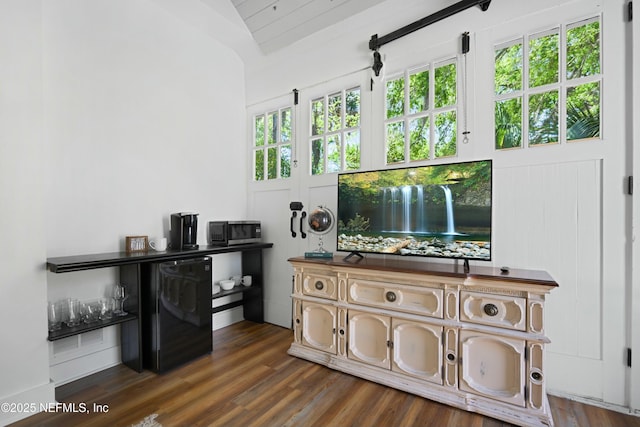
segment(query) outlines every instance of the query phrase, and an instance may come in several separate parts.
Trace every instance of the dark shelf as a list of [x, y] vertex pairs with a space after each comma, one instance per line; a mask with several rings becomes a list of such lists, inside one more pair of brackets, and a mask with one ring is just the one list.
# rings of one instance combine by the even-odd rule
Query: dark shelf
[[76, 335], [110, 326], [137, 319], [139, 317], [134, 314], [129, 314], [125, 316], [118, 316], [114, 315], [110, 320], [101, 320], [90, 323], [83, 323], [77, 326], [69, 327], [63, 324], [60, 330], [56, 331], [49, 331], [48, 341], [54, 341]]
[[212, 314], [224, 311], [235, 307], [242, 306], [247, 302], [246, 299], [251, 298], [252, 294], [255, 299], [256, 295], [261, 303], [262, 301], [261, 289], [258, 287], [252, 287], [254, 286], [247, 287], [242, 285], [238, 285], [230, 290], [222, 290], [217, 293], [212, 295], [212, 300], [218, 299], [227, 296], [237, 294], [243, 294], [243, 299], [225, 304], [217, 307], [213, 307], [211, 311]]
[[251, 286], [248, 287], [241, 285], [237, 286], [236, 286], [230, 290], [221, 290], [221, 291], [217, 293], [212, 295], [212, 299], [216, 299], [235, 294], [249, 292], [253, 291], [256, 292], [258, 288], [254, 288]]
[[249, 251], [259, 249], [271, 248], [273, 243], [253, 243], [249, 244], [226, 246], [200, 246], [200, 248], [191, 250], [170, 250], [159, 252], [150, 251], [148, 252], [134, 253], [118, 252], [59, 257], [47, 258], [47, 267], [51, 272], [60, 273], [100, 268], [113, 267], [150, 262], [169, 261], [216, 254]]

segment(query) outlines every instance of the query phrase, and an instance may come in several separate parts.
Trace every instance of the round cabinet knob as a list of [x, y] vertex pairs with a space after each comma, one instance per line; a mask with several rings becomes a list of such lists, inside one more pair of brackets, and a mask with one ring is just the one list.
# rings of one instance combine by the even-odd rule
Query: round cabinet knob
[[541, 381], [542, 379], [542, 374], [539, 372], [532, 372], [531, 374], [531, 378], [535, 381]]
[[340, 335], [343, 336], [344, 336], [345, 332], [344, 329], [340, 329], [339, 332]]
[[318, 290], [323, 290], [324, 286], [323, 282], [319, 281], [316, 281], [314, 287]]
[[295, 322], [296, 320], [296, 324], [300, 324], [300, 319], [298, 318], [296, 318]]
[[449, 361], [453, 362], [455, 359], [455, 355], [451, 353], [448, 353], [450, 354], [446, 354], [448, 355], [446, 356]]
[[490, 303], [485, 305], [483, 309], [486, 315], [487, 314], [488, 316], [492, 316], [492, 317], [497, 315], [499, 310], [497, 306], [493, 304]]
[[385, 297], [388, 302], [392, 302], [396, 301], [397, 298], [395, 293], [391, 291], [387, 291], [389, 292], [386, 292]]

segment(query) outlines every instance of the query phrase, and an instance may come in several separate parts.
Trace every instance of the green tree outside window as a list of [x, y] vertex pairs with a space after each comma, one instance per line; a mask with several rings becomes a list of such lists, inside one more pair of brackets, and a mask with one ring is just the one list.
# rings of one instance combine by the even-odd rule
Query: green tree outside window
[[[440, 157], [452, 156], [457, 153], [457, 61], [451, 60], [441, 64], [431, 64], [416, 71], [407, 73], [402, 77], [396, 77], [386, 82], [386, 123], [386, 163], [391, 164], [409, 161], [417, 161]], [[407, 98], [409, 105], [404, 105]]]
[[253, 121], [254, 125], [253, 158], [253, 177], [254, 181], [258, 181], [271, 180], [279, 178], [289, 178], [291, 175], [291, 159], [292, 117], [292, 111], [290, 107], [286, 107], [278, 110], [255, 116]]
[[346, 170], [355, 170], [360, 168], [360, 87], [346, 90], [315, 99], [311, 103], [310, 171], [311, 175], [319, 175], [327, 173], [334, 173]]
[[[517, 41], [508, 46], [495, 48], [494, 74], [495, 94], [495, 149], [502, 149], [558, 143], [564, 141], [573, 141], [600, 137], [601, 110], [601, 81], [600, 22], [598, 17], [562, 27], [544, 34], [530, 37], [527, 44]], [[561, 34], [565, 35], [566, 43], [565, 50], [564, 76], [560, 75]], [[529, 73], [524, 77], [522, 73], [526, 55]], [[566, 134], [561, 137], [560, 130], [562, 120], [566, 126]], [[528, 117], [522, 117], [526, 110]]]

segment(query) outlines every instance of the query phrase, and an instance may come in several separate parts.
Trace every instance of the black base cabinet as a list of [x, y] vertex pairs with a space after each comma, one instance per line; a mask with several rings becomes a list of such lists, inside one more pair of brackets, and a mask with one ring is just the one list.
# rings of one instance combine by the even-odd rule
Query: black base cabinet
[[[273, 243], [258, 243], [225, 247], [203, 246], [196, 250], [191, 250], [139, 253], [128, 254], [123, 252], [51, 258], [47, 259], [47, 266], [50, 272], [59, 273], [117, 266], [120, 271], [120, 281], [128, 290], [128, 297], [124, 302], [124, 309], [129, 315], [106, 322], [100, 322], [48, 333], [50, 341], [64, 338], [115, 324], [121, 324], [121, 356], [123, 364], [138, 372], [148, 369], [164, 371], [153, 366], [150, 360], [148, 343], [153, 332], [149, 326], [145, 326], [143, 301], [146, 290], [151, 289], [152, 265], [159, 262], [183, 260], [224, 253], [241, 252], [242, 262], [242, 275], [252, 275], [252, 283], [250, 287], [241, 286], [212, 296], [212, 300], [241, 292], [242, 299], [210, 310], [207, 316], [211, 320], [211, 314], [242, 305], [245, 320], [264, 323], [263, 292], [264, 277], [263, 270], [263, 249], [271, 248]], [[211, 322], [207, 327], [211, 336]], [[207, 300], [207, 307], [211, 307], [211, 303]]]

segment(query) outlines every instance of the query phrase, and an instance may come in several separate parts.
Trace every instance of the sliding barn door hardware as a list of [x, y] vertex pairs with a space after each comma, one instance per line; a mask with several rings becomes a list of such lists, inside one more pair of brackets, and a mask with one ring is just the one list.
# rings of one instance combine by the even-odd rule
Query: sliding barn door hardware
[[403, 37], [427, 26], [452, 16], [465, 10], [478, 5], [482, 11], [487, 11], [492, 0], [463, 0], [424, 18], [421, 19], [381, 37], [376, 34], [372, 35], [369, 44], [369, 49], [377, 52], [380, 47], [399, 38]]

